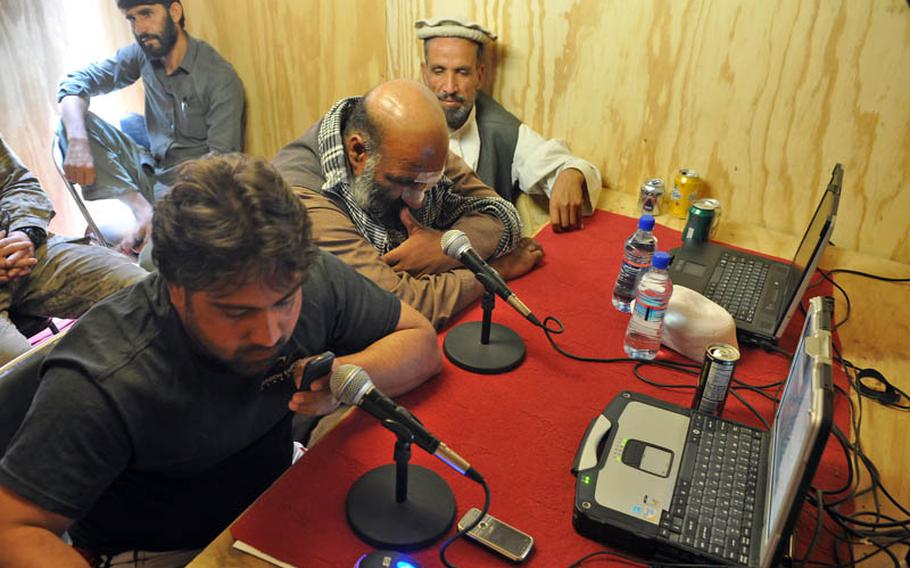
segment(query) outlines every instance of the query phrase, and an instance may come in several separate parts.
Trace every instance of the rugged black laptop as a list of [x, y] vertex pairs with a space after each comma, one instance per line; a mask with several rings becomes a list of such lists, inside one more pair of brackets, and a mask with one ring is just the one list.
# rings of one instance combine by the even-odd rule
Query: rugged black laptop
[[757, 338], [774, 342], [783, 334], [813, 275], [834, 228], [843, 179], [843, 166], [837, 163], [832, 173], [831, 179], [791, 262], [781, 263], [715, 243], [690, 243], [672, 251], [673, 261], [669, 270], [671, 279], [675, 285], [681, 285], [699, 292], [724, 307], [734, 318], [739, 336], [744, 339]]
[[695, 563], [719, 563], [765, 568], [779, 563], [819, 463], [834, 419], [831, 355], [831, 327], [833, 300], [828, 296], [811, 298], [810, 307], [770, 431], [763, 431], [630, 392], [621, 393], [589, 424], [572, 469], [577, 474], [573, 524], [580, 533], [612, 547], [628, 548], [644, 557]]

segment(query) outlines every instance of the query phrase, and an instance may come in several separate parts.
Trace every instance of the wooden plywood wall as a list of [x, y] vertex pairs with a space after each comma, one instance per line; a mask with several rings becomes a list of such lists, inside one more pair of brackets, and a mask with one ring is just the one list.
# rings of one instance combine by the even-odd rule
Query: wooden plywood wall
[[789, 1], [707, 0], [626, 2], [621, 0], [392, 0], [388, 2], [389, 76], [417, 77], [421, 50], [412, 25], [417, 18], [462, 14], [499, 33], [496, 78], [490, 90], [504, 105], [541, 133], [565, 139], [576, 153], [598, 164], [610, 189], [635, 193], [642, 180], [655, 176], [669, 178], [678, 167], [698, 168], [709, 183], [711, 193], [722, 201], [726, 218], [800, 235], [836, 162], [843, 162], [847, 173], [834, 242], [840, 246], [908, 263], [910, 258], [910, 63], [910, 9], [904, 0], [874, 0], [863, 2], [824, 0]]
[[361, 94], [383, 79], [386, 68], [385, 30], [385, 5], [378, 1], [348, 0], [184, 0], [187, 17], [187, 29], [194, 35], [207, 41], [234, 65], [244, 84], [247, 105], [246, 151], [270, 158], [283, 146], [303, 133], [328, 110], [335, 101], [343, 97]]
[[[910, 264], [910, 57], [910, 10], [904, 0], [766, 0], [677, 0], [337, 0], [184, 0], [189, 32], [209, 42], [233, 63], [245, 85], [247, 101], [246, 151], [268, 157], [311, 125], [338, 97], [361, 93], [386, 77], [417, 77], [421, 50], [412, 30], [416, 18], [459, 13], [480, 21], [500, 34], [490, 92], [540, 133], [566, 139], [575, 152], [599, 165], [611, 190], [633, 193], [646, 177], [669, 177], [680, 166], [701, 169], [713, 195], [722, 200], [725, 217], [799, 235], [836, 161], [846, 164], [844, 196], [834, 240], [840, 246]], [[49, 132], [56, 119], [55, 86], [66, 71], [111, 54], [115, 48], [133, 40], [113, 0], [0, 0], [0, 63], [6, 74], [0, 85], [0, 130], [44, 182], [62, 217], [76, 219], [48, 158]], [[141, 88], [93, 102], [93, 108], [114, 115], [129, 109], [141, 110]]]

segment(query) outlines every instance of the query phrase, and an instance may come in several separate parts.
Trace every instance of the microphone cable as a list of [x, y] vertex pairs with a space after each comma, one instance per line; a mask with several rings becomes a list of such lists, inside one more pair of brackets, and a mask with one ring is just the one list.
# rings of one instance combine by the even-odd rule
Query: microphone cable
[[553, 348], [562, 355], [568, 358], [582, 362], [603, 363], [614, 363], [631, 362], [640, 363], [644, 365], [652, 365], [664, 367], [683, 372], [687, 372], [687, 369], [700, 369], [702, 365], [691, 363], [668, 361], [646, 361], [625, 357], [607, 358], [584, 356], [574, 354], [567, 351], [557, 344], [552, 335], [559, 335], [565, 332], [565, 327], [559, 319], [554, 316], [546, 316], [543, 320], [539, 327], [542, 329], [547, 339]]
[[491, 498], [491, 491], [486, 481], [478, 471], [474, 470], [474, 475], [470, 477], [483, 487], [485, 496], [483, 508], [480, 513], [474, 520], [443, 543], [440, 548], [439, 555], [441, 561], [446, 568], [458, 568], [450, 563], [446, 557], [446, 553], [449, 546], [454, 542], [475, 528], [486, 516], [489, 510]]
[[[563, 334], [566, 328], [562, 322], [554, 316], [546, 316], [538, 327], [542, 329], [548, 341], [556, 351], [567, 358], [583, 362], [612, 364], [617, 363], [633, 363], [633, 373], [637, 379], [656, 388], [675, 389], [695, 389], [697, 385], [693, 384], [685, 384], [663, 383], [645, 377], [642, 373], [642, 367], [660, 367], [683, 374], [697, 377], [700, 373], [702, 364], [660, 360], [652, 360], [648, 361], [626, 357], [605, 358], [577, 355], [566, 350], [558, 344], [553, 336]], [[783, 385], [783, 380], [761, 385], [750, 385], [737, 378], [734, 372], [731, 382], [730, 392], [750, 413], [754, 415], [766, 430], [770, 430], [770, 425], [766, 418], [740, 394], [737, 390], [748, 390], [769, 399], [773, 402], [778, 402], [777, 395], [770, 395], [763, 390], [770, 389], [778, 390]], [[792, 358], [790, 354], [780, 351], [780, 353]]]

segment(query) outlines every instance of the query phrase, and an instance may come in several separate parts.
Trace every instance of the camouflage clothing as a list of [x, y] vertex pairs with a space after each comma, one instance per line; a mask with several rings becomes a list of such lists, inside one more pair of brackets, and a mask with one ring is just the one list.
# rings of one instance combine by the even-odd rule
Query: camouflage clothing
[[[116, 291], [144, 278], [147, 272], [122, 255], [101, 247], [76, 244], [63, 237], [53, 236], [36, 248], [34, 255], [38, 261], [29, 274], [0, 285], [0, 365], [29, 349], [29, 343], [10, 320], [10, 312], [24, 316], [76, 318], [95, 303]], [[36, 178], [23, 165], [0, 136], [0, 211], [10, 216], [10, 233], [31, 227], [46, 232], [48, 223], [54, 214], [52, 205]], [[0, 238], [0, 251], [5, 246]]]

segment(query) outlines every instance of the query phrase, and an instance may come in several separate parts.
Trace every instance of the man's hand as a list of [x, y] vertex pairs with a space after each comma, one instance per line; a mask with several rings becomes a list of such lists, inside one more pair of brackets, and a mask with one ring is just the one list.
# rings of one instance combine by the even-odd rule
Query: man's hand
[[540, 261], [544, 255], [543, 247], [537, 242], [531, 238], [523, 237], [515, 249], [507, 255], [496, 259], [488, 263], [506, 280], [510, 280], [521, 276], [532, 270]]
[[117, 250], [123, 254], [129, 256], [136, 256], [151, 236], [151, 224], [153, 213], [153, 208], [143, 196], [137, 192], [130, 191], [117, 197], [129, 207], [132, 212], [136, 222], [136, 227], [134, 231], [127, 232], [117, 246]]
[[151, 229], [151, 219], [147, 219], [143, 224], [136, 227], [135, 230], [127, 232], [121, 241], [116, 245], [115, 250], [127, 256], [136, 257], [145, 245], [150, 237]]
[[585, 190], [585, 177], [579, 170], [572, 168], [567, 168], [558, 175], [551, 192], [549, 204], [550, 219], [554, 232], [564, 232], [583, 228], [582, 214], [583, 210]]
[[84, 186], [93, 184], [96, 179], [96, 171], [91, 151], [90, 143], [87, 138], [71, 138], [68, 142], [68, 146], [63, 166], [65, 172], [68, 179], [72, 182]]
[[[340, 404], [338, 400], [334, 398], [329, 387], [330, 373], [318, 378], [311, 383], [309, 390], [294, 392], [288, 404], [291, 411], [306, 415], [314, 415], [319, 416], [327, 414], [335, 410]], [[293, 379], [295, 386], [299, 389], [306, 364], [317, 356], [313, 356], [297, 361], [294, 368]], [[332, 366], [332, 371], [340, 364], [335, 360]]]
[[444, 254], [441, 245], [442, 232], [420, 225], [407, 207], [403, 207], [400, 213], [400, 218], [409, 235], [406, 241], [394, 249], [382, 256], [383, 260], [397, 272], [406, 272], [414, 276], [425, 274], [437, 274], [459, 267], [460, 263]]
[[34, 255], [34, 245], [25, 233], [18, 231], [13, 231], [7, 236], [0, 232], [0, 253], [0, 284], [5, 284], [9, 282], [28, 275], [33, 267], [38, 263]]

